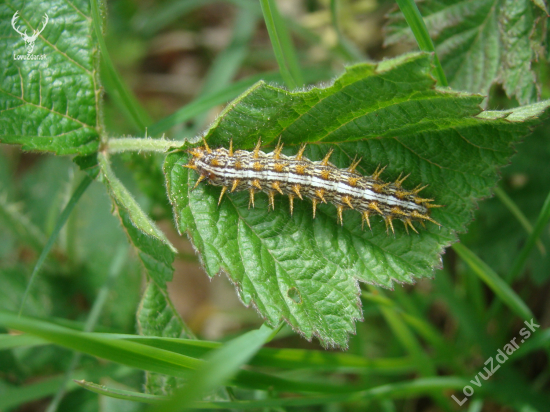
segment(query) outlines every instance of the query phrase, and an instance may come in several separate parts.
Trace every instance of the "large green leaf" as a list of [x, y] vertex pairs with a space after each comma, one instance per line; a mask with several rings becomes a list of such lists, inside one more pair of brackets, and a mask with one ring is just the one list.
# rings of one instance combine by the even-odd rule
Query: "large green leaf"
[[[541, 3], [530, 0], [429, 0], [417, 3], [435, 46], [451, 88], [487, 95], [492, 84], [496, 82], [503, 84], [508, 97], [516, 97], [521, 104], [531, 103], [537, 100], [539, 92], [536, 82], [536, 77], [532, 67], [542, 51], [545, 35], [546, 11]], [[386, 44], [416, 44], [413, 36], [401, 13], [397, 12], [391, 13], [387, 31]]]
[[[90, 17], [90, 2], [86, 0], [77, 0], [70, 3], [58, 0], [41, 1], [35, 0], [28, 1], [17, 0], [0, 3], [0, 31], [3, 39], [0, 43], [0, 58], [2, 62], [0, 70], [0, 142], [20, 144], [27, 150], [51, 151], [60, 154], [88, 154], [97, 151], [100, 127], [99, 108], [100, 89], [97, 67], [97, 50], [92, 33], [92, 23]], [[18, 15], [15, 25], [19, 31], [32, 34], [33, 30], [42, 28], [47, 13], [48, 22], [36, 40], [29, 60], [20, 60], [18, 56], [28, 56], [25, 41], [12, 27], [11, 21], [17, 11]], [[37, 60], [42, 54], [44, 59]]]
[[411, 284], [415, 278], [432, 276], [445, 247], [457, 240], [455, 232], [464, 232], [479, 198], [487, 197], [497, 180], [497, 168], [507, 163], [513, 151], [511, 144], [527, 133], [550, 103], [546, 102], [506, 112], [480, 112], [481, 96], [435, 89], [430, 74], [430, 55], [414, 54], [378, 64], [361, 64], [349, 67], [330, 87], [291, 92], [260, 82], [228, 106], [204, 136], [212, 147], [228, 147], [231, 139], [237, 149], [251, 149], [259, 138], [270, 151], [280, 137], [291, 155], [302, 142], [311, 142], [306, 153], [311, 160], [320, 160], [331, 148], [335, 150], [332, 160], [338, 167], [348, 167], [355, 156], [362, 157], [359, 169], [363, 174], [371, 174], [378, 165], [389, 165], [383, 176], [387, 181], [396, 179], [401, 172], [410, 173], [407, 187], [429, 184], [423, 195], [446, 207], [434, 210], [432, 217], [442, 224], [442, 228], [430, 223], [417, 234], [407, 234], [403, 226], [396, 224], [395, 235], [388, 235], [382, 220], [373, 219], [372, 230], [362, 230], [360, 214], [353, 211], [344, 212], [344, 226], [337, 225], [335, 206], [322, 205], [313, 221], [310, 201], [296, 202], [293, 216], [288, 212], [288, 199], [276, 199], [275, 211], [268, 212], [266, 195], [257, 195], [256, 208], [248, 210], [248, 192], [231, 194], [218, 206], [219, 188], [202, 184], [192, 191], [197, 174], [181, 166], [188, 162], [188, 153], [178, 151], [168, 155], [164, 167], [169, 195], [180, 232], [187, 232], [201, 256], [209, 277], [224, 271], [236, 285], [242, 301], [247, 305], [253, 304], [268, 322], [274, 325], [282, 318], [308, 339], [315, 335], [326, 345], [345, 346], [349, 333], [354, 332], [354, 320], [361, 319], [358, 280], [391, 288], [394, 282]]

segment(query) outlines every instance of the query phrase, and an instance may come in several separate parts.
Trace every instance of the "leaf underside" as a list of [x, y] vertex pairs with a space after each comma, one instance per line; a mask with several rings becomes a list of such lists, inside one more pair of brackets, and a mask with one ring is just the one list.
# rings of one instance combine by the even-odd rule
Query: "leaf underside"
[[[536, 76], [532, 66], [543, 51], [546, 32], [546, 12], [543, 5], [527, 0], [430, 0], [417, 3], [434, 43], [450, 86], [456, 89], [487, 95], [493, 83], [501, 83], [508, 96], [517, 98], [520, 104], [534, 103], [540, 94], [536, 81]], [[416, 45], [415, 39], [402, 14], [397, 9], [389, 16], [385, 45], [403, 44]]]
[[344, 226], [337, 225], [335, 206], [321, 205], [313, 221], [310, 201], [295, 201], [294, 216], [290, 216], [288, 198], [276, 197], [275, 210], [269, 212], [267, 195], [257, 194], [255, 208], [248, 209], [248, 192], [230, 194], [217, 206], [220, 188], [202, 184], [191, 190], [198, 177], [195, 172], [182, 167], [188, 162], [188, 153], [179, 151], [168, 154], [164, 167], [168, 191], [180, 232], [186, 232], [198, 250], [209, 277], [224, 271], [235, 285], [244, 304], [253, 304], [270, 325], [274, 325], [282, 318], [307, 339], [317, 335], [323, 345], [346, 346], [349, 333], [354, 333], [354, 321], [361, 318], [358, 280], [390, 288], [394, 282], [411, 283], [417, 278], [432, 276], [434, 267], [441, 266], [441, 252], [457, 239], [455, 232], [463, 232], [471, 219], [476, 200], [490, 195], [490, 189], [497, 182], [497, 168], [507, 163], [513, 152], [511, 144], [527, 133], [548, 104], [539, 104], [513, 112], [480, 112], [481, 96], [436, 89], [430, 73], [431, 56], [423, 54], [414, 54], [377, 64], [359, 64], [351, 67], [329, 87], [291, 92], [260, 82], [229, 105], [204, 136], [210, 147], [228, 147], [231, 138], [235, 149], [252, 149], [260, 137], [265, 151], [271, 151], [279, 138], [285, 145], [285, 154], [295, 154], [301, 142], [310, 142], [305, 154], [312, 160], [320, 160], [333, 147], [334, 153], [330, 160], [340, 167], [348, 167], [355, 156], [362, 158], [358, 171], [365, 175], [371, 174], [378, 165], [389, 165], [382, 177], [386, 181], [395, 180], [401, 172], [411, 174], [406, 183], [411, 187], [421, 184], [430, 184], [421, 194], [446, 207], [433, 210], [432, 217], [442, 224], [441, 228], [430, 223], [417, 234], [407, 234], [403, 225], [395, 224], [395, 235], [388, 235], [382, 219], [372, 219], [372, 230], [361, 230], [361, 217], [356, 211], [344, 211]]

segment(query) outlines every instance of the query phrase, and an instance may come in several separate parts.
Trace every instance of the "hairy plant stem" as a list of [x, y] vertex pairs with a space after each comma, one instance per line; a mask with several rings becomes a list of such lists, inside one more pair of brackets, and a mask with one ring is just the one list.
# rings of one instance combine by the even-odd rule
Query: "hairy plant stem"
[[145, 138], [119, 138], [115, 139], [108, 139], [106, 150], [110, 153], [115, 153], [129, 151], [136, 151], [140, 152], [144, 151], [155, 152], [165, 152], [173, 148], [180, 148], [186, 145], [186, 141], [176, 141], [168, 140], [163, 138], [159, 139]]

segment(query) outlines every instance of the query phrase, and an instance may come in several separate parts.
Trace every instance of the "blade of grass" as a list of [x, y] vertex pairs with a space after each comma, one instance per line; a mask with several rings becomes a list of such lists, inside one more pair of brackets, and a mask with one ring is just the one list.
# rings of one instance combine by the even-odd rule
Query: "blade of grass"
[[291, 90], [297, 89], [296, 81], [289, 70], [277, 31], [277, 26], [274, 19], [272, 4], [269, 0], [260, 0], [262, 10], [265, 22], [271, 42], [275, 57], [278, 64], [281, 75], [287, 87]]
[[[499, 199], [508, 209], [514, 216], [530, 236], [533, 232], [533, 228], [528, 220], [521, 210], [512, 199], [508, 196], [506, 192], [499, 187], [495, 187], [494, 192]], [[545, 247], [540, 239], [537, 239], [537, 246], [539, 249], [540, 253], [544, 256], [546, 253]]]
[[0, 350], [11, 349], [21, 347], [25, 347], [42, 346], [50, 343], [38, 337], [27, 335], [18, 335], [4, 334], [0, 334]]
[[151, 404], [156, 404], [167, 401], [170, 398], [167, 396], [155, 395], [127, 390], [114, 387], [108, 387], [104, 385], [100, 385], [83, 380], [75, 380], [75, 384], [76, 384], [83, 388], [95, 393], [112, 398], [136, 402]]
[[[131, 341], [107, 339], [101, 334], [80, 332], [41, 320], [18, 316], [8, 312], [0, 310], [0, 326], [32, 334], [64, 347], [75, 350], [138, 369], [179, 377], [189, 378], [190, 372], [196, 370], [204, 364], [202, 360]], [[290, 392], [298, 392], [302, 391], [311, 392], [346, 393], [364, 389], [364, 387], [349, 385], [341, 385], [284, 379], [276, 376], [245, 370], [240, 370], [237, 376], [230, 380], [232, 385], [250, 389], [271, 390]]]
[[93, 333], [87, 333], [74, 330], [41, 320], [16, 315], [0, 310], [0, 324], [4, 327], [32, 334], [64, 347], [116, 362], [139, 369], [148, 370], [173, 376], [188, 377], [189, 371], [197, 368], [201, 361], [196, 359], [162, 350], [145, 346], [134, 342], [116, 341], [106, 339]]
[[549, 193], [540, 212], [534, 227], [533, 231], [530, 235], [526, 243], [512, 265], [512, 269], [506, 274], [506, 281], [510, 283], [518, 277], [523, 269], [527, 259], [540, 235], [547, 225], [550, 218], [550, 193]]
[[258, 21], [258, 14], [249, 8], [241, 8], [238, 12], [237, 16], [234, 22], [234, 27], [231, 40], [228, 45], [216, 58], [210, 67], [208, 72], [205, 77], [203, 85], [201, 89], [200, 96], [209, 95], [218, 92], [226, 87], [236, 75], [248, 53], [249, 44], [253, 37]]
[[199, 400], [202, 396], [227, 382], [231, 377], [235, 376], [243, 365], [249, 361], [265, 343], [271, 340], [281, 327], [281, 324], [275, 331], [264, 324], [260, 329], [248, 332], [228, 342], [208, 355], [205, 362], [201, 366], [189, 379], [186, 386], [174, 396], [159, 407], [152, 409], [156, 412], [176, 412], [183, 409], [190, 408], [195, 401]]
[[[363, 391], [349, 394], [278, 398], [224, 402], [215, 402], [207, 401], [194, 403], [193, 408], [198, 409], [228, 409], [232, 408], [240, 410], [263, 408], [301, 407], [317, 405], [326, 405], [341, 402], [349, 402], [361, 400], [392, 399], [410, 398], [425, 395], [430, 395], [451, 389], [461, 389], [469, 383], [465, 378], [448, 376], [433, 378], [422, 378], [406, 382], [393, 383], [379, 386]], [[166, 397], [145, 394], [113, 388], [106, 388], [102, 385], [85, 382], [76, 382], [81, 386], [94, 392], [107, 396], [139, 402], [155, 404], [164, 401]]]
[[[370, 359], [345, 353], [337, 353], [299, 349], [284, 349], [262, 348], [248, 363], [253, 366], [266, 367], [311, 369], [345, 371], [352, 371], [356, 373], [365, 372], [389, 374], [396, 373], [408, 373], [414, 369], [414, 365], [408, 357], [396, 358], [384, 358]], [[160, 337], [150, 337], [134, 335], [106, 334], [96, 334], [109, 339], [122, 339], [139, 343], [197, 358], [203, 358], [212, 351], [221, 347], [222, 343], [210, 341], [181, 339]]]
[[172, 23], [183, 17], [195, 9], [215, 2], [217, 0], [188, 0], [184, 1], [176, 1], [166, 2], [160, 5], [155, 9], [148, 8], [143, 12], [136, 16], [133, 26], [135, 31], [146, 37], [149, 37], [162, 30]]
[[135, 114], [136, 110], [132, 111], [121, 93], [118, 91], [119, 87], [127, 88], [124, 85], [120, 86], [112, 76], [111, 71], [108, 67], [104, 59], [102, 59], [100, 63], [101, 71], [100, 70], [101, 81], [106, 93], [113, 102], [113, 105], [121, 112], [123, 117], [129, 122], [129, 126], [133, 128], [134, 131], [141, 133], [143, 132], [143, 124], [137, 122]]
[[421, 51], [432, 52], [434, 53], [435, 76], [440, 86], [447, 87], [448, 83], [435, 49], [434, 45], [432, 41], [424, 21], [414, 0], [396, 0], [399, 7], [412, 31], [415, 38]]
[[525, 303], [511, 288], [503, 279], [478, 257], [465, 246], [461, 243], [457, 243], [452, 246], [455, 251], [463, 260], [480, 278], [511, 310], [521, 318], [525, 320], [529, 320], [535, 317], [529, 308]]
[[[526, 243], [514, 261], [511, 269], [506, 275], [505, 281], [509, 284], [515, 280], [521, 273], [532, 249], [542, 233], [547, 224], [550, 217], [550, 192], [545, 201], [537, 219], [534, 230], [530, 235]], [[495, 316], [501, 308], [501, 301], [494, 301], [489, 309], [488, 314], [491, 317]]]
[[[122, 271], [123, 266], [127, 259], [128, 253], [128, 249], [127, 245], [119, 245], [115, 253], [113, 261], [111, 263], [106, 280], [99, 291], [85, 323], [84, 332], [92, 332], [97, 324], [100, 315], [111, 289], [115, 282], [118, 276]], [[78, 367], [82, 354], [79, 352], [74, 353], [64, 376], [64, 380], [60, 384], [54, 397], [45, 412], [54, 412], [58, 410], [59, 405], [67, 391], [67, 388], [75, 369]]]
[[19, 311], [20, 316], [23, 312], [25, 303], [34, 281], [40, 270], [45, 260], [52, 248], [61, 230], [81, 197], [93, 180], [90, 176], [85, 175], [78, 187], [75, 190], [69, 201], [58, 218], [55, 226], [49, 238], [36, 263], [24, 293], [22, 299]]
[[128, 87], [123, 82], [114, 66], [109, 54], [103, 37], [101, 20], [98, 1], [96, 0], [91, 0], [91, 8], [93, 25], [95, 34], [106, 70], [121, 99], [124, 104], [124, 109], [130, 114], [130, 119], [140, 131], [144, 130], [145, 126], [151, 123], [152, 121], [146, 111], [142, 108], [137, 100]]

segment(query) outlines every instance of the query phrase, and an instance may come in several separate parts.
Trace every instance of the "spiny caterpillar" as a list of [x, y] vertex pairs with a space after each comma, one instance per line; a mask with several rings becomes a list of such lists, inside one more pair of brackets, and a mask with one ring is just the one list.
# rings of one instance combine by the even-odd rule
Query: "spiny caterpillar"
[[398, 178], [394, 183], [385, 183], [379, 179], [385, 168], [377, 168], [371, 176], [363, 176], [355, 171], [361, 159], [355, 161], [346, 169], [340, 169], [328, 161], [334, 149], [329, 151], [322, 161], [311, 161], [303, 156], [306, 145], [302, 145], [296, 156], [287, 156], [282, 154], [283, 145], [279, 142], [273, 152], [267, 153], [260, 151], [261, 139], [252, 152], [243, 150], [233, 151], [232, 141], [229, 149], [221, 148], [211, 150], [204, 140], [204, 146], [194, 148], [189, 151], [192, 157], [186, 167], [196, 171], [200, 174], [195, 186], [207, 178], [211, 185], [222, 186], [218, 205], [229, 188], [231, 192], [248, 190], [250, 194], [249, 205], [254, 206], [254, 196], [257, 191], [267, 192], [269, 199], [269, 207], [274, 209], [274, 197], [277, 192], [289, 196], [291, 216], [295, 197], [301, 199], [305, 196], [312, 200], [314, 219], [318, 203], [331, 203], [336, 206], [338, 223], [343, 224], [342, 212], [348, 208], [361, 212], [363, 227], [365, 220], [371, 228], [369, 217], [373, 215], [380, 215], [385, 220], [386, 226], [394, 232], [392, 219], [401, 219], [408, 233], [408, 227], [418, 233], [411, 221], [417, 221], [424, 225], [424, 220], [442, 226], [430, 217], [430, 208], [442, 207], [431, 203], [434, 199], [422, 198], [417, 195], [425, 186], [409, 190], [402, 188], [402, 183], [409, 175]]

